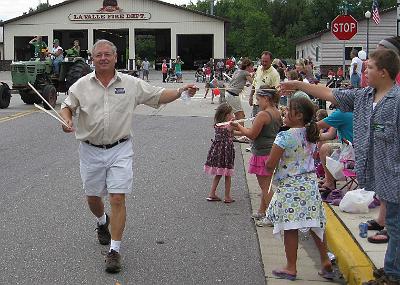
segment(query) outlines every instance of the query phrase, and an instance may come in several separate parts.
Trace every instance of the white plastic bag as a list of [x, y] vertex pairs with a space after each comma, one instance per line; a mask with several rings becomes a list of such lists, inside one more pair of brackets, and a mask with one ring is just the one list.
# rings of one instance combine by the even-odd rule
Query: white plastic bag
[[336, 180], [345, 180], [345, 175], [344, 177], [343, 170], [344, 166], [343, 163], [338, 160], [333, 159], [335, 158], [329, 157], [327, 155], [326, 160], [326, 166], [329, 171]]
[[353, 213], [368, 213], [369, 211], [369, 207], [368, 209], [369, 204], [373, 201], [375, 193], [375, 192], [371, 191], [367, 191], [363, 189], [355, 189], [357, 190], [348, 191], [342, 199], [339, 205], [339, 209], [344, 212]]
[[355, 160], [355, 156], [354, 149], [351, 143], [347, 141], [347, 143], [342, 143], [342, 145], [340, 149], [339, 160], [342, 161], [346, 161], [350, 160], [354, 161]]

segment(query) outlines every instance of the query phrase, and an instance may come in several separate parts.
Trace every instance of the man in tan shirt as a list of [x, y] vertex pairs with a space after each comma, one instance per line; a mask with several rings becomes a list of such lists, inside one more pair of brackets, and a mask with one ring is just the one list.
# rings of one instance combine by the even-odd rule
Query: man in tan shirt
[[249, 102], [250, 106], [253, 106], [253, 117], [255, 117], [258, 112], [258, 105], [253, 104], [253, 99], [255, 91], [261, 87], [259, 86], [265, 85], [271, 87], [277, 87], [280, 83], [280, 78], [279, 74], [276, 69], [272, 65], [272, 59], [273, 61], [272, 53], [268, 51], [263, 51], [261, 55], [261, 65], [257, 69], [254, 78], [251, 92], [249, 98]]
[[[126, 221], [125, 195], [132, 191], [133, 172], [132, 167], [133, 152], [131, 140], [132, 134], [131, 124], [135, 107], [141, 103], [156, 108], [162, 104], [168, 103], [180, 98], [183, 91], [188, 91], [190, 96], [194, 96], [197, 88], [192, 84], [177, 89], [166, 89], [152, 86], [140, 79], [116, 71], [115, 66], [117, 59], [117, 50], [114, 44], [106, 40], [99, 40], [94, 44], [92, 52], [95, 71], [82, 78], [70, 87], [68, 96], [61, 106], [61, 115], [70, 127], [63, 126], [63, 131], [68, 133], [75, 132], [76, 137], [80, 142], [79, 150], [80, 162], [80, 172], [88, 204], [91, 211], [97, 218], [97, 229], [99, 242], [104, 245], [110, 244], [110, 249], [106, 257], [106, 271], [110, 273], [118, 273], [121, 269], [121, 264], [119, 250]], [[110, 217], [105, 213], [102, 197], [109, 194], [111, 210]], [[76, 114], [79, 110], [76, 131], [73, 126], [72, 116]], [[107, 228], [111, 223], [111, 234]]]

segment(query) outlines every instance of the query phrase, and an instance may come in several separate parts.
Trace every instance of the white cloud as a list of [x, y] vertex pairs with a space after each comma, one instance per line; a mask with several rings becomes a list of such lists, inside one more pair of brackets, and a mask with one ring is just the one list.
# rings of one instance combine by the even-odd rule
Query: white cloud
[[[25, 12], [29, 11], [29, 7], [36, 8], [40, 1], [43, 3], [47, 0], [12, 0], [12, 6], [9, 1], [1, 0], [0, 3], [0, 20], [4, 20], [3, 21], [20, 16]], [[189, 3], [190, 0], [164, 0], [162, 1], [178, 5], [185, 4]], [[50, 5], [57, 4], [63, 2], [63, 0], [49, 0]], [[85, 0], [80, 0], [83, 1]]]

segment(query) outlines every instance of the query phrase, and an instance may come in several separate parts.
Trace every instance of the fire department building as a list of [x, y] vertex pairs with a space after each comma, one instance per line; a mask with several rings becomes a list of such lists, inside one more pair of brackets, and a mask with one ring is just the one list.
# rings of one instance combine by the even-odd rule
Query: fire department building
[[224, 19], [156, 0], [68, 0], [40, 11], [22, 15], [4, 22], [4, 40], [3, 59], [7, 61], [29, 60], [33, 55], [29, 42], [35, 35], [42, 35], [44, 41], [51, 44], [55, 38], [60, 40], [60, 46], [65, 50], [72, 47], [74, 40], [80, 40], [81, 56], [85, 58], [97, 39], [108, 39], [116, 45], [118, 50], [118, 68], [127, 68], [127, 64], [137, 57], [144, 57], [149, 55], [136, 53], [150, 48], [155, 58], [156, 62], [165, 59], [174, 59], [179, 55], [184, 62], [186, 68], [193, 68], [195, 61], [203, 61], [212, 58], [225, 58], [225, 48], [226, 23]]

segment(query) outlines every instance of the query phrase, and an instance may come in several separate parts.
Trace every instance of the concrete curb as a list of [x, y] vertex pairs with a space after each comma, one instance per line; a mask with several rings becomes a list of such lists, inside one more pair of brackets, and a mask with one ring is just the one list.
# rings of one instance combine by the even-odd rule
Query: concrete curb
[[328, 247], [336, 256], [336, 258], [339, 268], [342, 273], [344, 278], [349, 285], [360, 285], [364, 282], [374, 279], [373, 274], [374, 265], [356, 241], [347, 227], [343, 223], [328, 204], [324, 203], [327, 219], [326, 236]]

